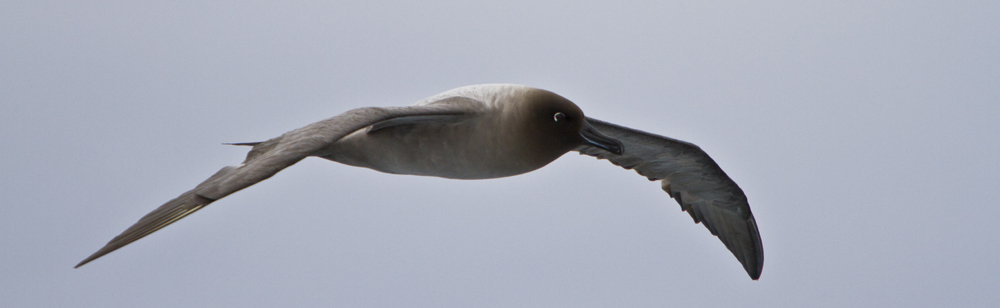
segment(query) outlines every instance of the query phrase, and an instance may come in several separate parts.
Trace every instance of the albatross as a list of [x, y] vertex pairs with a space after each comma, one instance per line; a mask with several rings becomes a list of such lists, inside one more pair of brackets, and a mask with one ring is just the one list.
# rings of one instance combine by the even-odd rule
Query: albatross
[[353, 166], [368, 168], [386, 173], [431, 176], [455, 179], [491, 179], [522, 174], [541, 168], [570, 151], [605, 159], [616, 165], [633, 170], [652, 181], [660, 181], [662, 189], [680, 204], [681, 209], [719, 238], [738, 260], [752, 279], [758, 280], [763, 266], [763, 249], [757, 226], [744, 192], [704, 151], [694, 144], [613, 124], [585, 116], [581, 109], [569, 100], [552, 92], [522, 85], [488, 84], [461, 87], [424, 99], [405, 107], [370, 107], [358, 108], [286, 133], [266, 141], [232, 144], [252, 147], [243, 162], [237, 166], [226, 166], [194, 188], [158, 207], [74, 267], [77, 268], [165, 227], [226, 196], [264, 180], [307, 157], [313, 156]]

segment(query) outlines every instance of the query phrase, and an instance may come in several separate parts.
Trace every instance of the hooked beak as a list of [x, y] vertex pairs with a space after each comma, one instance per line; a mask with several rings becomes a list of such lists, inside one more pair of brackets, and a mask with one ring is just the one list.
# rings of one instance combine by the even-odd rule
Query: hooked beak
[[602, 134], [587, 122], [585, 122], [580, 132], [580, 134], [584, 141], [583, 143], [586, 145], [597, 147], [618, 155], [622, 155], [623, 153], [624, 147], [621, 141]]

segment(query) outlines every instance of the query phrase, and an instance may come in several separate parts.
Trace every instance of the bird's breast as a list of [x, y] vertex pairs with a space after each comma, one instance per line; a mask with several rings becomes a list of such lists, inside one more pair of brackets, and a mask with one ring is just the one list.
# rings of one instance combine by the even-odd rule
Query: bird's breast
[[496, 125], [482, 125], [473, 121], [454, 124], [423, 124], [394, 126], [370, 132], [366, 129], [359, 130], [333, 143], [321, 157], [349, 165], [368, 168], [388, 173], [433, 176], [458, 179], [482, 179], [512, 176], [532, 171], [549, 163], [559, 156], [544, 157], [525, 151], [525, 146], [515, 138], [511, 138], [512, 132], [495, 129]]

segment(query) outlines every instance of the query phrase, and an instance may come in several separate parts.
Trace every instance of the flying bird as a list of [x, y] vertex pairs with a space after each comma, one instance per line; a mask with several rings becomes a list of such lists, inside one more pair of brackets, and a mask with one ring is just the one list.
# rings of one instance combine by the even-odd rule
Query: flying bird
[[286, 133], [268, 141], [233, 144], [253, 147], [239, 166], [226, 166], [191, 190], [153, 210], [97, 251], [79, 263], [77, 268], [165, 227], [228, 195], [264, 180], [307, 157], [314, 156], [349, 165], [368, 168], [387, 173], [432, 176], [455, 179], [489, 179], [523, 174], [544, 166], [570, 151], [605, 159], [626, 169], [632, 169], [652, 181], [660, 181], [662, 187], [697, 223], [701, 223], [720, 239], [739, 261], [752, 279], [759, 279], [763, 264], [763, 249], [757, 226], [744, 193], [708, 155], [694, 144], [609, 123], [585, 116], [581, 109], [569, 100], [549, 91], [520, 85], [489, 84], [462, 87], [444, 92], [405, 107], [368, 107], [355, 109]]

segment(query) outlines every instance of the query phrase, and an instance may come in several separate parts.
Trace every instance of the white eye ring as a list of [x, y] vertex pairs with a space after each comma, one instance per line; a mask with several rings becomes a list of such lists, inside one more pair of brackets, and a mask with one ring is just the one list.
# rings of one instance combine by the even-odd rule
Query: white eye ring
[[558, 112], [554, 114], [554, 119], [557, 123], [558, 122], [565, 119], [566, 117], [562, 112]]

